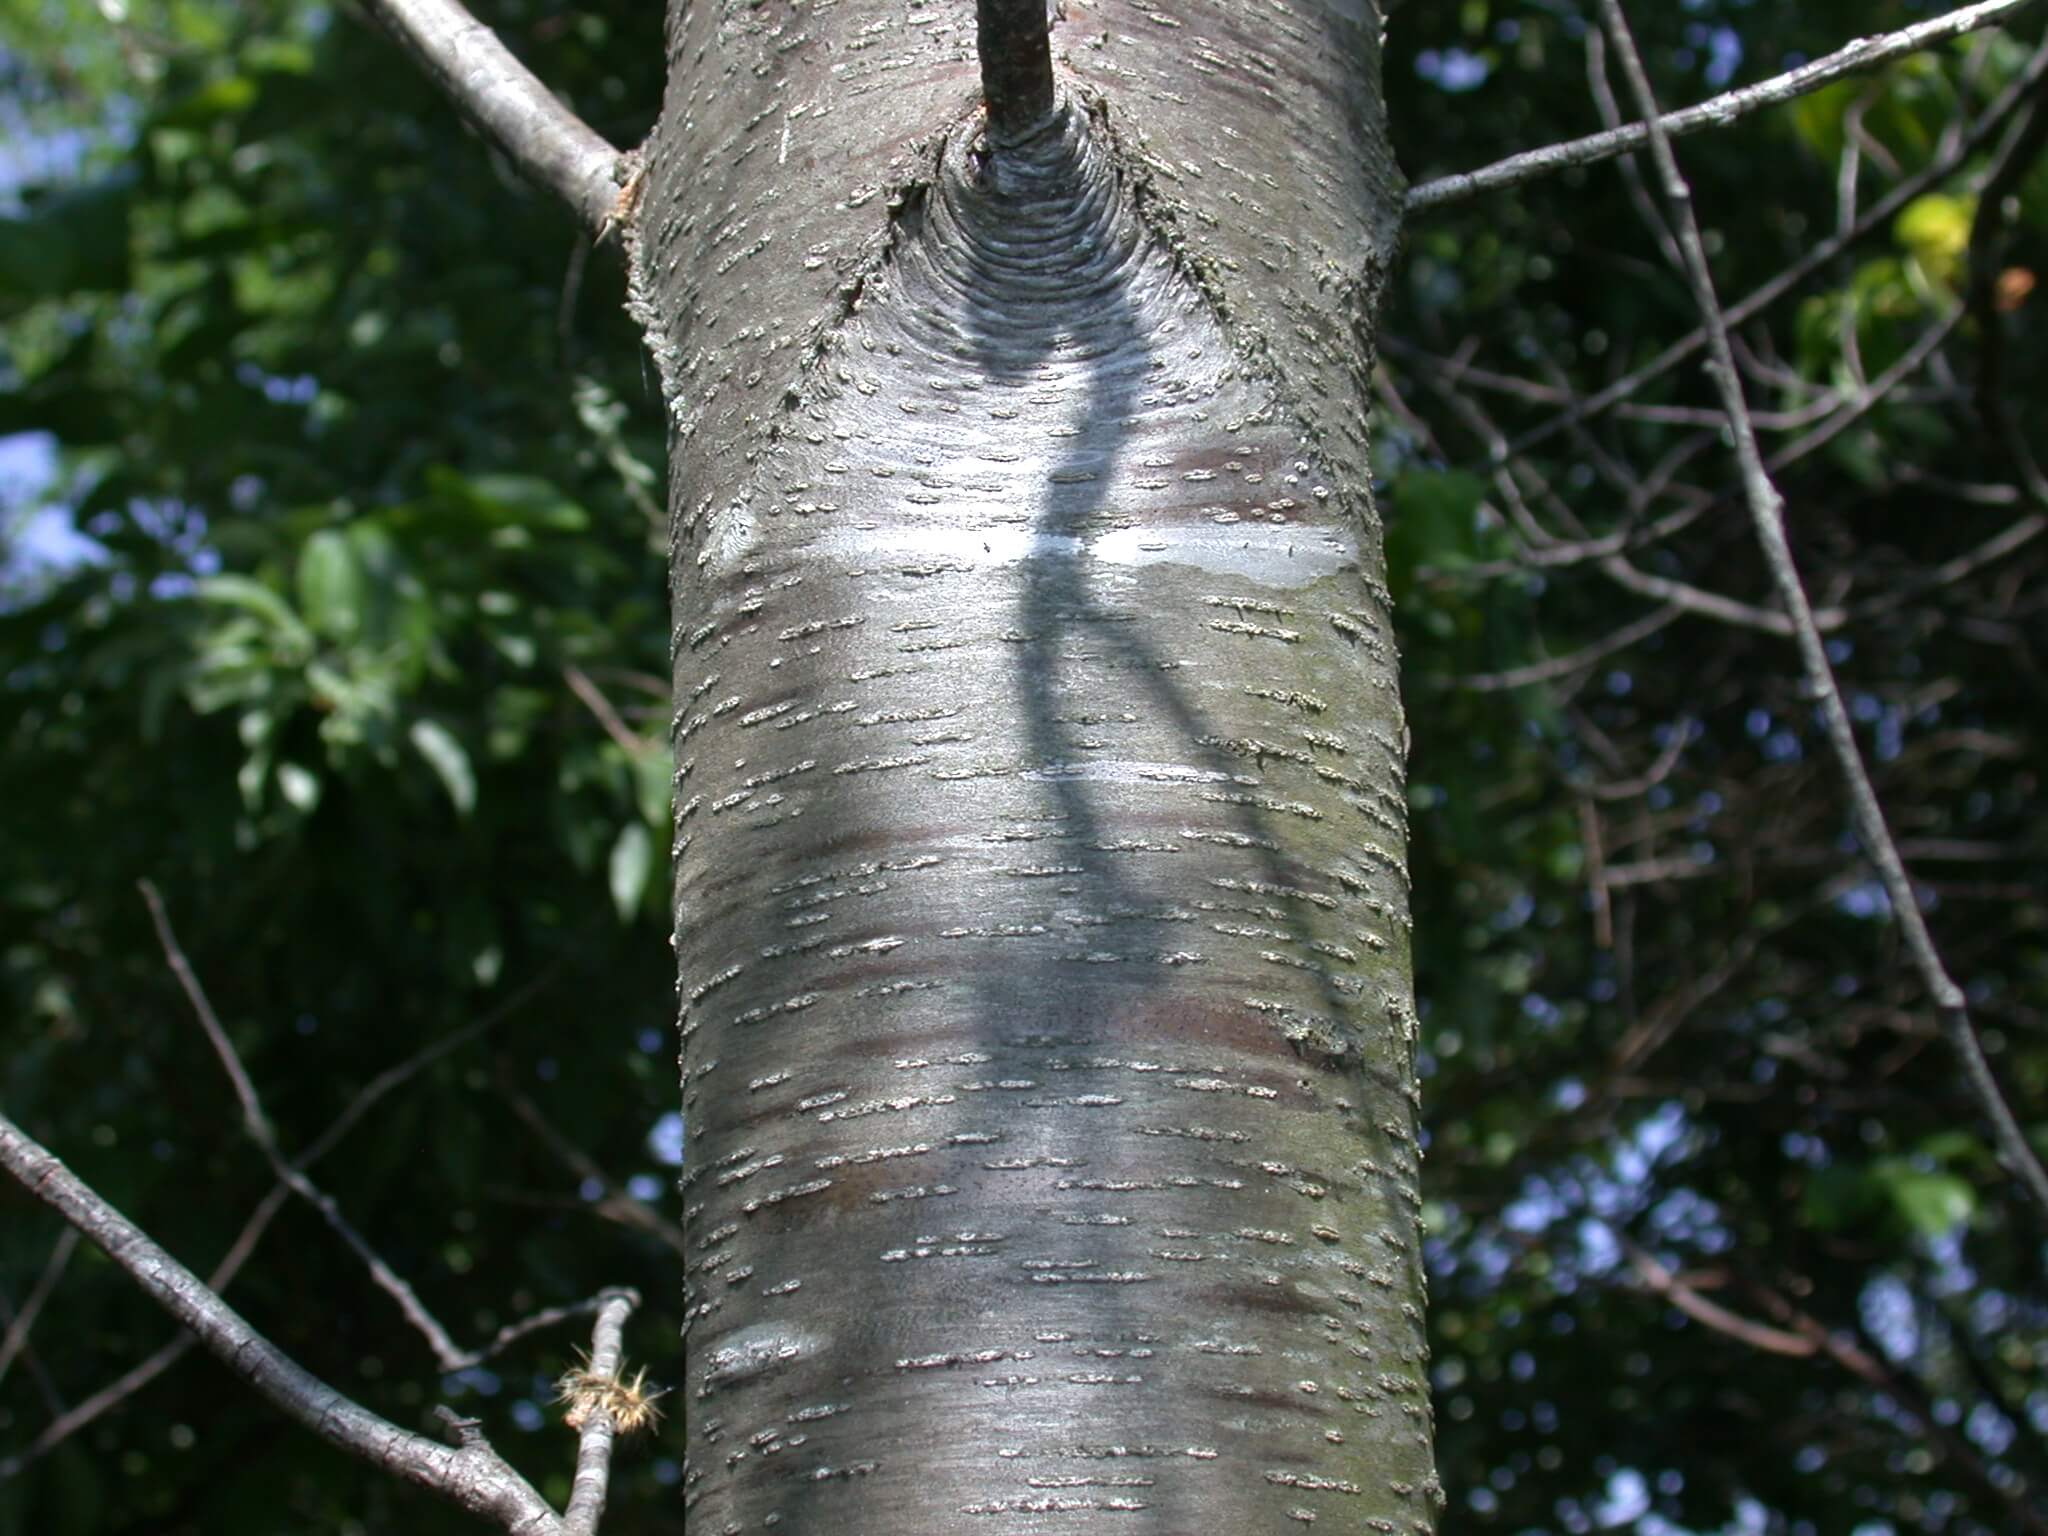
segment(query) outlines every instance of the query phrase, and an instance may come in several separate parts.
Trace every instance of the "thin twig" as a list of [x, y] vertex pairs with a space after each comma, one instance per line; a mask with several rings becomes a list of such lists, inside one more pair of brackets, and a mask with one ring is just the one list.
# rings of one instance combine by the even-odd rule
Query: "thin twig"
[[[1664, 781], [1676, 765], [1684, 750], [1696, 737], [1696, 722], [1683, 721], [1669, 731], [1668, 737], [1647, 769], [1639, 774], [1624, 779], [1604, 782], [1594, 781], [1584, 784], [1585, 792], [1593, 801], [1610, 802], [1640, 797]], [[1574, 722], [1582, 728], [1592, 727], [1592, 723], [1582, 712], [1574, 711]]]
[[1965, 311], [1961, 304], [1952, 305], [1926, 327], [1909, 348], [1864, 389], [1849, 397], [1842, 407], [1799, 438], [1775, 451], [1765, 465], [1773, 473], [1792, 465], [1826, 444], [1885, 400], [1901, 382], [1924, 367], [1961, 320]]
[[603, 692], [584, 671], [570, 663], [561, 669], [565, 683], [591, 713], [612, 740], [631, 756], [637, 756], [648, 748], [649, 742], [632, 731]]
[[1049, 8], [1045, 0], [976, 0], [976, 37], [987, 122], [997, 138], [1014, 140], [1042, 122], [1053, 111], [1055, 95], [1049, 43]]
[[[374, 1077], [292, 1164], [305, 1171], [329, 1154], [380, 1100], [443, 1057], [505, 1021], [555, 979], [562, 968], [559, 963], [534, 978], [475, 1021], [448, 1034]], [[158, 1350], [54, 1419], [25, 1447], [0, 1462], [0, 1483], [9, 1479], [131, 1396], [182, 1358], [196, 1342], [190, 1333], [180, 1333]], [[205, 1283], [216, 1293], [224, 1293], [253, 1254], [292, 1191], [280, 1181], [265, 1194], [222, 1259], [208, 1275]]]
[[1648, 1290], [1661, 1297], [1687, 1317], [1762, 1352], [1804, 1358], [1817, 1354], [1822, 1345], [1810, 1335], [1777, 1329], [1744, 1318], [1710, 1300], [1633, 1241], [1617, 1234], [1618, 1240], [1631, 1267]]
[[1913, 966], [1934, 1003], [1943, 1031], [1963, 1068], [1966, 1082], [1988, 1122], [2001, 1160], [2044, 1217], [2048, 1217], [2048, 1173], [2034, 1154], [1994, 1078], [1969, 1014], [1966, 995], [1948, 974], [1937, 951], [1867, 771], [1786, 535], [1783, 498], [1767, 470], [1747, 407], [1691, 199], [1668, 138], [1659, 121], [1652, 86], [1618, 0], [1601, 0], [1601, 12], [1641, 112], [1650, 123], [1650, 148], [1685, 258], [1687, 272], [1708, 338], [1711, 375], [1726, 410], [1756, 536], [1800, 654], [1808, 692], [1818, 705], [1829, 746], [1845, 785], [1851, 821], [1878, 873]]
[[1469, 674], [1451, 679], [1449, 685], [1461, 690], [1481, 693], [1506, 691], [1570, 675], [1661, 630], [1680, 616], [1682, 609], [1668, 603], [1624, 625], [1599, 640], [1570, 653], [1512, 669], [1484, 674]]
[[1441, 177], [1409, 189], [1405, 210], [1410, 217], [1433, 207], [1520, 184], [1569, 167], [1596, 163], [1641, 149], [1657, 134], [1668, 138], [1723, 126], [1758, 110], [1798, 98], [1845, 76], [1875, 67], [1947, 39], [1997, 23], [2025, 8], [2033, 0], [1985, 0], [1893, 33], [1853, 40], [1830, 54], [1765, 81], [1736, 89], [1654, 120], [1654, 126], [1641, 122], [1511, 156], [1481, 170]]
[[1978, 570], [2019, 550], [2048, 530], [2048, 514], [2030, 512], [1979, 545], [1886, 592], [1876, 594], [1856, 605], [1851, 616], [1859, 620], [1892, 611], [1918, 595], [1962, 580]]
[[534, 1333], [580, 1317], [600, 1314], [612, 1292], [608, 1289], [594, 1296], [569, 1304], [539, 1309], [526, 1317], [500, 1327], [486, 1344], [470, 1353], [469, 1364], [479, 1364], [492, 1358], [520, 1340]]
[[558, 1130], [532, 1099], [519, 1088], [502, 1059], [497, 1071], [500, 1096], [519, 1117], [579, 1179], [596, 1183], [603, 1197], [598, 1204], [599, 1213], [657, 1239], [683, 1258], [691, 1255], [681, 1227], [619, 1186], [595, 1159]]
[[2014, 1529], [2036, 1536], [2048, 1536], [2048, 1519], [2035, 1506], [2025, 1483], [1993, 1477], [1976, 1447], [1943, 1419], [1920, 1382], [1907, 1372], [1894, 1371], [1883, 1363], [1878, 1345], [1859, 1327], [1862, 1343], [1848, 1331], [1828, 1328], [1820, 1320], [1785, 1299], [1777, 1290], [1744, 1276], [1752, 1297], [1781, 1324], [1814, 1339], [1819, 1353], [1839, 1367], [1889, 1397], [1919, 1424], [1923, 1434], [1963, 1473], [2010, 1512]]
[[2001, 268], [2006, 222], [2018, 203], [2012, 196], [2048, 145], [2048, 109], [2036, 98], [2019, 114], [1979, 190], [1969, 238], [1969, 278], [1965, 300], [1978, 325], [1979, 355], [1975, 384], [1977, 408], [1996, 437], [2003, 438], [2008, 430], [2002, 379], [2005, 329], [2001, 321], [1996, 278]]
[[498, 1027], [560, 977], [564, 963], [558, 960], [469, 1024], [460, 1027], [374, 1077], [332, 1123], [293, 1161], [295, 1166], [304, 1170], [326, 1156], [376, 1103], [445, 1056]]
[[242, 1107], [245, 1127], [268, 1161], [276, 1178], [314, 1207], [367, 1268], [374, 1282], [394, 1300], [409, 1323], [425, 1339], [441, 1370], [452, 1373], [478, 1365], [511, 1342], [539, 1328], [592, 1310], [594, 1301], [545, 1311], [502, 1330], [493, 1342], [480, 1349], [462, 1349], [403, 1277], [397, 1274], [343, 1215], [337, 1202], [309, 1178], [302, 1167], [285, 1159], [256, 1089], [178, 940], [160, 895], [151, 881], [138, 882], [168, 963], [230, 1079]]
[[[1598, 570], [1626, 590], [1729, 625], [1782, 636], [1791, 634], [1791, 624], [1782, 613], [1720, 594], [1683, 581], [1643, 571], [1621, 555], [1611, 555], [1598, 562]], [[1820, 622], [1828, 631], [1839, 627], [1844, 617], [1837, 608], [1823, 612]]]
[[[24, 1448], [0, 1462], [0, 1482], [6, 1481], [134, 1394], [182, 1358], [198, 1341], [193, 1334], [181, 1331], [165, 1345], [54, 1419]], [[216, 1294], [223, 1293], [253, 1253], [269, 1225], [290, 1195], [283, 1184], [275, 1184], [251, 1215], [227, 1253], [207, 1277], [206, 1286]]]
[[1591, 797], [1582, 795], [1576, 803], [1589, 900], [1592, 913], [1595, 945], [1602, 950], [1612, 950], [1614, 946], [1611, 896], [1605, 879], [1606, 867], [1599, 813]]
[[199, 1342], [195, 1334], [181, 1330], [164, 1346], [53, 1419], [26, 1447], [0, 1460], [0, 1483], [11, 1479], [67, 1439], [146, 1386], [185, 1355]]
[[[1862, 213], [1852, 228], [1813, 243], [1793, 262], [1724, 311], [1726, 324], [1731, 329], [1762, 311], [1863, 236], [1888, 226], [1893, 216], [1916, 197], [1951, 174], [2017, 110], [2048, 75], [2048, 43], [2035, 50], [2024, 69], [2006, 85], [1969, 128], [1941, 145], [1928, 164]], [[1704, 325], [1683, 336], [1646, 363], [1614, 379], [1599, 390], [1511, 440], [1502, 440], [1493, 449], [1496, 459], [1515, 459], [1559, 432], [1634, 397], [1646, 383], [1684, 362], [1708, 342]]]
[[[1645, 182], [1635, 154], [1618, 155], [1615, 165], [1622, 177], [1632, 206], [1671, 270], [1682, 273], [1682, 256], [1668, 225], [1657, 208]], [[1588, 87], [1606, 131], [1615, 131], [1624, 127], [1623, 115], [1608, 78], [1604, 34], [1597, 28], [1588, 28], [1584, 40]]]
[[344, 1216], [336, 1201], [284, 1157], [256, 1090], [178, 941], [159, 893], [150, 881], [138, 882], [168, 963], [235, 1090], [242, 1109], [245, 1129], [267, 1160], [276, 1178], [313, 1207], [366, 1267], [374, 1283], [392, 1298], [413, 1328], [424, 1338], [442, 1371], [455, 1372], [475, 1363], [471, 1352], [462, 1350], [419, 1298], [408, 1282], [391, 1268]]
[[607, 1496], [610, 1462], [617, 1436], [659, 1416], [651, 1410], [651, 1399], [637, 1378], [629, 1384], [622, 1379], [623, 1325], [638, 1303], [637, 1293], [615, 1290], [603, 1298], [586, 1367], [564, 1379], [571, 1406], [569, 1421], [580, 1435], [571, 1495], [562, 1519], [568, 1536], [592, 1536], [602, 1516]]
[[528, 177], [565, 200], [593, 233], [604, 230], [616, 212], [632, 163], [570, 110], [504, 46], [497, 36], [454, 0], [361, 0], [364, 9], [404, 47], [482, 133]]
[[147, 1385], [193, 1348], [199, 1342], [194, 1334], [181, 1331], [167, 1344], [53, 1420], [25, 1448], [0, 1461], [0, 1483], [10, 1479], [70, 1437]]
[[[66, 1412], [66, 1405], [53, 1377], [33, 1346], [24, 1346], [20, 1357], [42, 1396], [47, 1410], [52, 1417], [60, 1416]], [[0, 1292], [0, 1322], [11, 1329], [17, 1318], [11, 1302], [4, 1292]]]
[[26, 1349], [28, 1338], [43, 1307], [54, 1290], [76, 1247], [79, 1234], [67, 1228], [53, 1246], [41, 1273], [20, 1307], [10, 1318], [5, 1336], [0, 1339], [0, 1381], [4, 1379], [13, 1362]]
[[1759, 1352], [1795, 1358], [1822, 1358], [1853, 1377], [1899, 1401], [1964, 1472], [2017, 1516], [2020, 1528], [2041, 1536], [2048, 1528], [2029, 1506], [2025, 1486], [2013, 1487], [1992, 1477], [1978, 1453], [1937, 1415], [1917, 1382], [1886, 1367], [1875, 1352], [1842, 1332], [1831, 1329], [1775, 1292], [1752, 1282], [1746, 1286], [1781, 1325], [1775, 1327], [1746, 1318], [1702, 1295], [1696, 1284], [1679, 1275], [1625, 1235], [1615, 1233], [1619, 1245], [1644, 1287], [1696, 1322]]
[[4, 1115], [0, 1115], [0, 1167], [94, 1242], [155, 1301], [190, 1330], [234, 1372], [284, 1412], [329, 1443], [491, 1520], [518, 1536], [554, 1536], [562, 1524], [531, 1486], [479, 1439], [452, 1448], [401, 1429], [339, 1393], [287, 1357], [216, 1294]]

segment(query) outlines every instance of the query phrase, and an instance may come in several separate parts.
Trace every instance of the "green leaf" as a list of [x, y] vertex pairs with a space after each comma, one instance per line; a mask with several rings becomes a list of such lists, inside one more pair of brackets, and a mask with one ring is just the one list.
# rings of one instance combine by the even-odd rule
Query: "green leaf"
[[1956, 1161], [1978, 1164], [1988, 1161], [1987, 1150], [1983, 1142], [1971, 1132], [1963, 1129], [1952, 1129], [1932, 1134], [1921, 1139], [1915, 1148], [1921, 1156], [1939, 1163]]
[[269, 775], [270, 751], [266, 745], [251, 751], [237, 771], [237, 785], [246, 807], [252, 812], [259, 810], [262, 804], [264, 787]]
[[1975, 210], [1974, 199], [1931, 193], [1913, 200], [1896, 218], [1893, 229], [1895, 239], [1911, 252], [1931, 279], [1950, 286], [1960, 275], [1963, 258], [1968, 249]]
[[317, 807], [321, 793], [321, 782], [317, 775], [298, 763], [286, 761], [276, 765], [275, 777], [281, 793], [288, 804], [302, 813], [309, 813]]
[[316, 531], [303, 546], [298, 563], [297, 580], [300, 608], [313, 629], [338, 642], [354, 638], [361, 628], [366, 599], [365, 572], [350, 540], [341, 530], [329, 528]]
[[525, 669], [533, 666], [538, 656], [538, 647], [533, 637], [527, 634], [493, 630], [487, 635], [493, 648], [516, 668]]
[[1784, 109], [1791, 119], [1795, 132], [1821, 162], [1831, 164], [1839, 157], [1846, 136], [1843, 124], [1848, 109], [1856, 100], [1863, 86], [1856, 80], [1841, 80], [1810, 92], [1791, 103]]
[[121, 175], [37, 201], [26, 217], [0, 219], [0, 308], [12, 308], [16, 303], [85, 291], [113, 291], [127, 287], [130, 279], [129, 221], [133, 202], [133, 177]]
[[1971, 1184], [1951, 1174], [1924, 1171], [1889, 1158], [1872, 1166], [1872, 1176], [1879, 1181], [1899, 1215], [1917, 1232], [1928, 1237], [1942, 1236], [1969, 1220], [1975, 1209], [1975, 1197]]
[[408, 732], [409, 739], [441, 780], [458, 814], [466, 817], [475, 806], [477, 792], [475, 775], [468, 753], [446, 727], [431, 718], [421, 718], [413, 723]]
[[1392, 490], [1393, 511], [1386, 542], [1390, 579], [1398, 602], [1412, 587], [1414, 573], [1420, 566], [1452, 571], [1473, 564], [1481, 555], [1481, 536], [1477, 518], [1486, 485], [1477, 476], [1461, 471], [1413, 470], [1399, 477]]
[[611, 849], [608, 872], [611, 894], [621, 918], [629, 920], [638, 907], [647, 886], [653, 863], [653, 841], [645, 822], [636, 821], [625, 825]]
[[260, 618], [275, 631], [295, 640], [308, 641], [311, 637], [304, 624], [283, 597], [267, 585], [252, 578], [234, 574], [221, 574], [203, 578], [195, 584], [195, 593], [202, 601], [239, 609]]
[[1864, 1169], [1851, 1165], [1833, 1165], [1816, 1170], [1808, 1179], [1801, 1202], [1803, 1220], [1821, 1232], [1843, 1231], [1865, 1216], [1872, 1203], [1870, 1181]]
[[229, 75], [215, 80], [192, 92], [160, 115], [157, 121], [161, 126], [200, 127], [223, 117], [239, 114], [254, 104], [258, 94], [257, 82], [245, 75]]
[[506, 526], [562, 532], [583, 532], [589, 525], [588, 513], [550, 481], [537, 476], [507, 473], [467, 476], [444, 467], [428, 470], [427, 485], [436, 493], [463, 504], [491, 520]]
[[253, 71], [299, 75], [311, 74], [316, 58], [312, 49], [299, 40], [273, 37], [258, 37], [242, 49], [242, 62]]
[[665, 831], [670, 827], [672, 811], [671, 764], [670, 754], [658, 743], [651, 743], [637, 754], [633, 760], [636, 793], [641, 815], [651, 830]]

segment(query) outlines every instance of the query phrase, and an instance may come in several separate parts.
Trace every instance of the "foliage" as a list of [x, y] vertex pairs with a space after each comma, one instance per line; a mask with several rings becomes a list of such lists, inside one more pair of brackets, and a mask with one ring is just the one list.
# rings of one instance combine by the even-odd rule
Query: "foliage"
[[[1653, 360], [1695, 325], [1690, 297], [1641, 210], [1655, 205], [1610, 165], [1433, 214], [1414, 229], [1387, 340], [1380, 440], [1407, 638], [1419, 980], [1428, 1008], [1429, 1187], [1441, 1462], [1457, 1530], [1997, 1531], [2040, 1528], [2048, 1406], [2039, 1224], [1995, 1163], [1855, 844], [1789, 640], [1659, 601], [1653, 581], [1774, 610], [1697, 358], [1644, 380], [1614, 408], [1556, 430], [1564, 411]], [[2015, 441], [2039, 440], [2038, 304], [1972, 310], [1890, 388], [1883, 376], [1967, 301], [1973, 258], [2023, 294], [2048, 217], [2043, 169], [2018, 177], [2004, 252], [1974, 251], [1977, 185], [1997, 136], [1738, 331], [1810, 591], [1844, 616], [1828, 642], [1891, 817], [2010, 1097], [2039, 1136], [2048, 1081], [2042, 807], [2042, 553], [2036, 541], [1960, 574], [1949, 563], [2039, 517]], [[1732, 304], [1837, 229], [1844, 153], [1860, 154], [1859, 213], [1921, 168], [2025, 66], [2032, 44], [2001, 34], [1907, 60], [1677, 147], [1711, 240], [1722, 300]], [[1482, 3], [1402, 11], [1389, 73], [1395, 135], [1417, 180], [1600, 126], [1587, 90], [1586, 13], [1567, 5]], [[1918, 17], [1907, 5], [1630, 7], [1666, 103], [1677, 105]], [[1979, 383], [1998, 364], [2009, 435], [1980, 410]], [[1657, 1292], [1648, 1265], [1677, 1276], [1688, 1296]]]
[[[52, 479], [12, 520], [0, 617], [0, 983], [7, 1007], [0, 1102], [195, 1268], [222, 1255], [269, 1182], [152, 940], [133, 882], [154, 879], [286, 1137], [303, 1146], [379, 1072], [477, 1020], [499, 1021], [376, 1107], [320, 1178], [465, 1341], [529, 1309], [631, 1282], [649, 1298], [628, 1339], [661, 1377], [677, 1324], [672, 1254], [518, 1111], [524, 1099], [599, 1165], [658, 1205], [678, 1151], [663, 924], [667, 690], [658, 402], [619, 309], [616, 255], [582, 250], [552, 205], [513, 181], [377, 35], [317, 4], [137, 3], [118, 26], [82, 0], [44, 0], [0, 16], [0, 71], [47, 166], [0, 213], [0, 433]], [[1429, 1207], [1447, 1532], [2017, 1530], [2048, 1470], [2041, 1242], [1993, 1161], [1853, 847], [1787, 641], [1683, 609], [1624, 647], [1566, 664], [1658, 606], [1641, 577], [1768, 607], [1703, 379], [1688, 362], [1580, 425], [1522, 438], [1689, 331], [1695, 318], [1622, 173], [1608, 165], [1435, 212], [1411, 230], [1382, 355], [1381, 494], [1408, 661], [1418, 958], [1428, 1023]], [[1981, 171], [1994, 139], [1741, 330], [1776, 446], [1839, 423], [1784, 467], [1796, 539], [1884, 791], [2009, 1092], [2035, 1122], [2048, 1090], [2041, 548], [2029, 543], [1954, 577], [1943, 566], [2028, 514], [2011, 445], [1973, 396], [1994, 366], [2013, 434], [2040, 436], [2039, 306], [2021, 291], [2048, 226], [2048, 170], [2014, 179], [1997, 308], [1974, 307], [1896, 388], [1865, 391], [1972, 292]], [[313, 1445], [212, 1365], [188, 1360], [0, 1487], [0, 1528], [91, 1531], [459, 1529], [452, 1516]], [[1844, 150], [1862, 154], [1864, 206], [1928, 160], [2025, 62], [2023, 42], [2001, 36], [1910, 60], [1680, 146], [1731, 299], [1835, 229]], [[548, 1495], [564, 1492], [568, 1436], [542, 1419], [573, 1342], [554, 1332], [449, 1380], [310, 1212], [291, 1206], [229, 1298], [312, 1369], [408, 1425], [437, 1399], [474, 1413]], [[1585, 83], [1586, 11], [1558, 0], [1467, 0], [1395, 13], [1388, 109], [1416, 180], [1599, 126]], [[1921, 14], [1900, 0], [1698, 4], [1635, 7], [1661, 92], [1686, 101]], [[168, 1324], [84, 1251], [0, 1392], [0, 1459], [169, 1335]], [[661, 90], [645, 8], [504, 0], [488, 19], [616, 143], [643, 132]], [[626, 1457], [609, 1531], [672, 1526], [678, 1470], [660, 1443]], [[0, 1194], [0, 1298], [22, 1303], [55, 1233]], [[1684, 1297], [1752, 1327], [1746, 1343]]]
[[[505, 1021], [375, 1110], [320, 1175], [347, 1213], [467, 1343], [523, 1312], [629, 1282], [651, 1298], [633, 1333], [658, 1358], [676, 1326], [665, 1249], [599, 1218], [600, 1202], [511, 1109], [501, 1072], [604, 1166], [656, 1199], [671, 1175], [646, 1139], [674, 1098], [659, 839], [667, 824], [665, 603], [656, 483], [661, 441], [610, 252], [583, 253], [551, 204], [508, 178], [374, 32], [322, 9], [218, 4], [160, 7], [117, 36], [86, 6], [8, 23], [42, 133], [86, 132], [96, 144], [71, 186], [28, 189], [0, 234], [0, 431], [51, 433], [61, 453], [48, 495], [90, 542], [86, 559], [46, 561], [47, 529], [16, 533], [4, 613], [0, 970], [9, 1008], [0, 1095], [89, 1178], [196, 1268], [217, 1261], [269, 1183], [154, 945], [134, 881], [153, 877], [291, 1147], [305, 1144], [377, 1073], [486, 1014]], [[0, 1528], [364, 1529], [445, 1517], [288, 1430], [215, 1365], [189, 1361], [23, 1475], [0, 1484]], [[539, 1426], [574, 1337], [547, 1334], [457, 1381], [437, 1383], [415, 1339], [309, 1212], [290, 1208], [228, 1296], [304, 1363], [409, 1424], [437, 1397], [489, 1415], [500, 1443], [545, 1486], [568, 1476], [563, 1431]], [[105, 1265], [81, 1255], [58, 1293], [62, 1318], [4, 1384], [0, 1456], [23, 1447], [51, 1416], [38, 1376], [72, 1403], [167, 1338], [167, 1325]], [[549, 7], [506, 22], [607, 131], [630, 139], [659, 97], [650, 52], [596, 18]], [[8, 1202], [4, 1294], [19, 1302], [51, 1236]], [[657, 1453], [628, 1459], [620, 1507], [656, 1510], [676, 1470]], [[603, 730], [570, 678], [613, 717]]]

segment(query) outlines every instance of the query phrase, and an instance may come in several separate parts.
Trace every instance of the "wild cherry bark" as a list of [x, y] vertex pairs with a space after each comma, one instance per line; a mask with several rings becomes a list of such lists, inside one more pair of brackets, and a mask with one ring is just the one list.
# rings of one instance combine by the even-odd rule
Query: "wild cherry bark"
[[677, 942], [688, 1124], [687, 1503], [692, 1532], [1232, 1531], [1430, 1529], [1434, 1512], [1423, 1330], [1400, 704], [1378, 525], [1369, 499], [1363, 398], [1375, 304], [1401, 205], [1377, 96], [1379, 18], [1371, 3], [1070, 4], [1053, 28], [1058, 110], [999, 140], [983, 119], [969, 10], [888, 0], [671, 6], [670, 86], [632, 227], [636, 304], [656, 354], [672, 424]]

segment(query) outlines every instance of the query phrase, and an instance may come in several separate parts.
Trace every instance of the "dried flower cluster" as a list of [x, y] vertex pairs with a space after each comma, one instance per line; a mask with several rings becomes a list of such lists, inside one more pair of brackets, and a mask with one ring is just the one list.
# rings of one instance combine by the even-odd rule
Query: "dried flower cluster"
[[644, 1367], [630, 1380], [589, 1370], [587, 1359], [584, 1366], [567, 1371], [557, 1382], [557, 1401], [567, 1405], [563, 1420], [572, 1430], [580, 1430], [599, 1411], [608, 1414], [617, 1433], [626, 1436], [658, 1423], [662, 1415], [656, 1404], [664, 1391], [646, 1388]]

